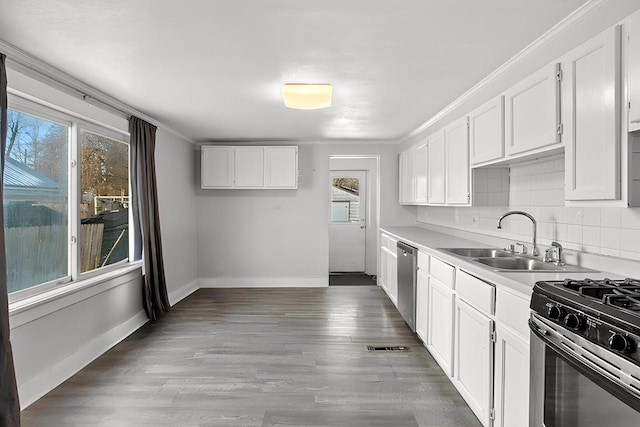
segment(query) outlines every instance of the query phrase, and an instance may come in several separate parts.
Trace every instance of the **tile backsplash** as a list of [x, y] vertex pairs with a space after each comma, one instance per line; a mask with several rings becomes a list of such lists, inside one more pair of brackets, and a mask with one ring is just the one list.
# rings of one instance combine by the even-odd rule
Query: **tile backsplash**
[[505, 218], [502, 229], [497, 229], [497, 219], [508, 210], [523, 210], [536, 218], [538, 225], [538, 244], [547, 246], [553, 241], [557, 241], [566, 248], [597, 254], [640, 260], [640, 208], [564, 207], [564, 156], [542, 159], [499, 169], [474, 169], [474, 207], [418, 207], [417, 220], [421, 222], [490, 235], [524, 243], [530, 248], [532, 229], [531, 221], [522, 216], [516, 215]]

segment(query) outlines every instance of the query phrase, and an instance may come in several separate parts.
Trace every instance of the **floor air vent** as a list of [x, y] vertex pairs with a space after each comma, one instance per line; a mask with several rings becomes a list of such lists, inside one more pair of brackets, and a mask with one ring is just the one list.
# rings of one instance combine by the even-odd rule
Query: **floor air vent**
[[403, 346], [367, 346], [367, 351], [386, 351], [401, 352], [405, 352], [409, 351], [409, 347]]

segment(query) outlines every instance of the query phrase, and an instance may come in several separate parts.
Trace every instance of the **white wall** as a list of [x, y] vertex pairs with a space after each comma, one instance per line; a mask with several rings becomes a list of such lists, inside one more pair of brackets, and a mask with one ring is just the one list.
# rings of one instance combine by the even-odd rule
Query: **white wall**
[[329, 168], [329, 156], [334, 155], [381, 155], [380, 224], [415, 225], [415, 207], [403, 207], [398, 204], [398, 171], [397, 148], [396, 144], [349, 144], [341, 145], [318, 143], [299, 145], [299, 163], [300, 177], [298, 190], [198, 190], [198, 268], [202, 286], [240, 286], [291, 285], [324, 286], [328, 284]]

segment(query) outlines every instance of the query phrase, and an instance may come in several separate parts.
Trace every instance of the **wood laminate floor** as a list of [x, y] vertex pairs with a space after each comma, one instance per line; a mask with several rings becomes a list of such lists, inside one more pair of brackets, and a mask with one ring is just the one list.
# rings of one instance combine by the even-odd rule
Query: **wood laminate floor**
[[[477, 419], [379, 287], [348, 287], [260, 289], [201, 289], [179, 303], [160, 321], [146, 325], [24, 411], [22, 415], [23, 426], [404, 426], [479, 426]], [[411, 347], [409, 352], [367, 352], [366, 345], [401, 345]]]

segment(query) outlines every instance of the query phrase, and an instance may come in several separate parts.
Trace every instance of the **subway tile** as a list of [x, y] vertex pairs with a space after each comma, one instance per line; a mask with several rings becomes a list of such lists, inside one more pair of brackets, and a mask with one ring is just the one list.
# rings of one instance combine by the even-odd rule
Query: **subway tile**
[[563, 158], [557, 159], [554, 162], [554, 167], [555, 171], [562, 172], [566, 171], [565, 170], [565, 161], [564, 156]]
[[500, 205], [502, 201], [502, 193], [498, 192], [499, 193], [489, 193], [487, 194], [488, 198], [487, 201], [488, 205], [493, 206]]
[[555, 172], [557, 172], [554, 159], [552, 159], [542, 162], [542, 167], [543, 173], [547, 174]]
[[583, 213], [582, 208], [569, 207], [567, 213], [567, 224], [581, 225], [583, 222]]
[[553, 206], [564, 207], [565, 203], [565, 192], [563, 187], [562, 189], [558, 189], [554, 190], [554, 201]]
[[586, 246], [600, 246], [601, 241], [600, 230], [600, 226], [590, 226], [584, 225], [582, 228], [582, 243]]
[[640, 252], [640, 230], [626, 229], [621, 230], [621, 244], [620, 249], [624, 251]]
[[600, 244], [602, 248], [615, 249], [620, 250], [621, 240], [621, 230], [618, 228], [603, 227], [601, 230], [601, 240]]
[[621, 208], [601, 208], [601, 225], [604, 226], [614, 228], [620, 228], [621, 224]]
[[568, 223], [568, 208], [562, 207], [554, 207], [554, 214], [557, 223], [566, 224]]
[[579, 251], [582, 251], [582, 244], [580, 243], [566, 242], [563, 246], [567, 249]]
[[627, 208], [621, 210], [621, 228], [630, 229], [640, 229], [640, 208]]
[[488, 171], [488, 178], [491, 179], [501, 179], [502, 175], [502, 168], [489, 168]]
[[564, 172], [557, 172], [549, 174], [550, 178], [550, 182], [551, 188], [560, 189], [564, 189], [565, 179]]
[[601, 209], [594, 207], [587, 207], [583, 209], [583, 225], [594, 226], [600, 226], [601, 220]]
[[556, 222], [555, 216], [554, 213], [554, 208], [552, 207], [542, 207], [540, 210], [540, 221], [545, 222]]
[[543, 162], [538, 161], [531, 164], [530, 167], [531, 175], [540, 175], [544, 173], [543, 170]]
[[572, 243], [582, 243], [582, 227], [581, 225], [569, 224], [567, 227], [567, 240]]
[[602, 249], [598, 246], [595, 246], [583, 244], [582, 251], [594, 254], [600, 254], [601, 250]]
[[552, 239], [558, 242], [565, 242], [567, 241], [568, 225], [566, 224], [556, 224], [553, 232]]

